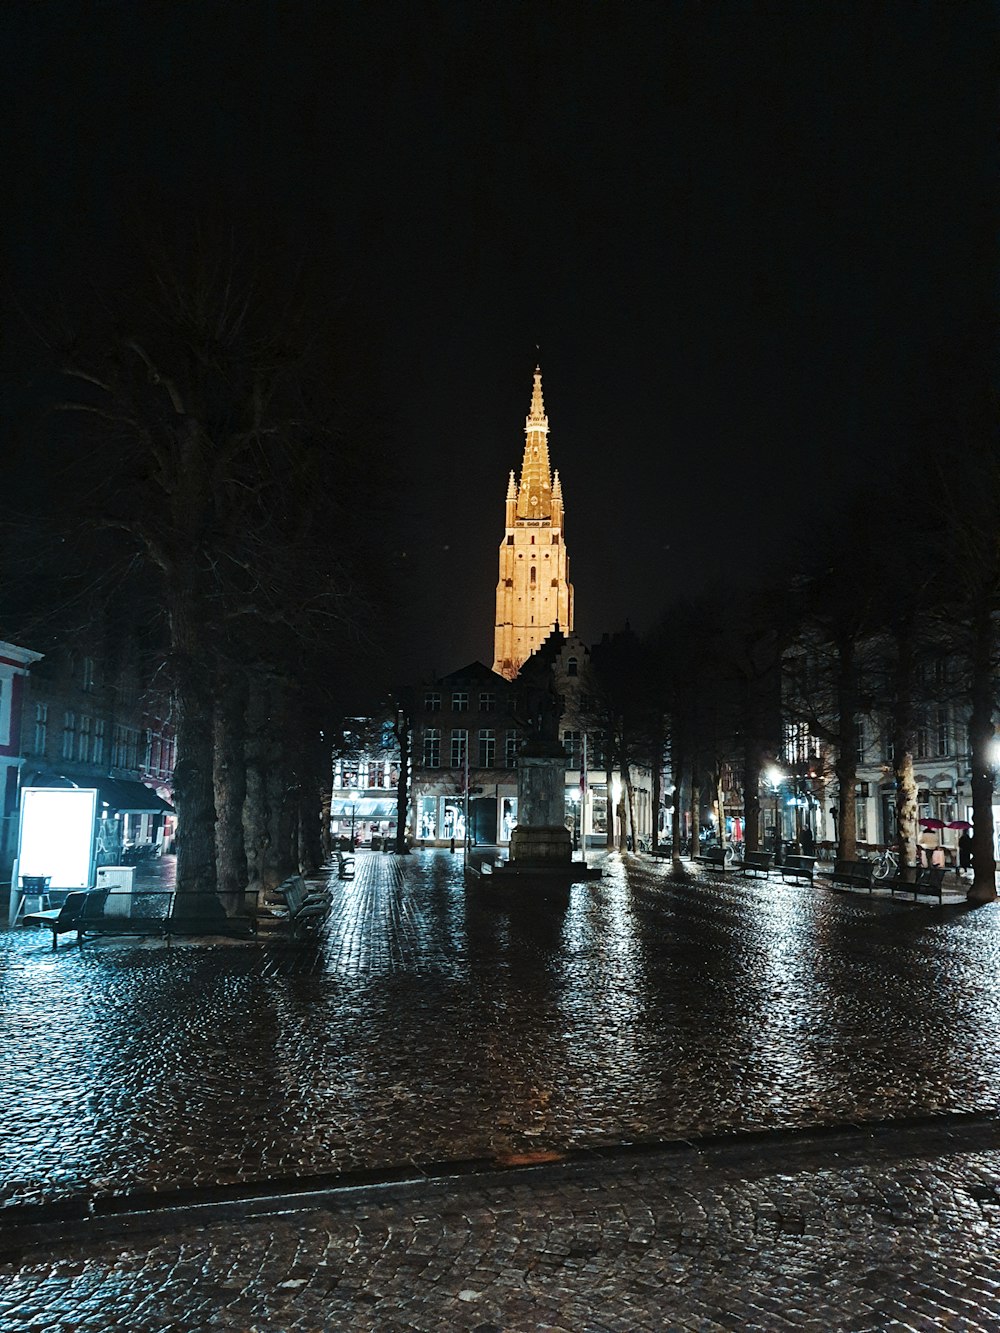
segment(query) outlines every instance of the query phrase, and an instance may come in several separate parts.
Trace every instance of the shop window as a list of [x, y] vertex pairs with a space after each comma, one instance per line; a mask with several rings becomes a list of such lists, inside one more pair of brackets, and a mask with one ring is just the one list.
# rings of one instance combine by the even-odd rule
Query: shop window
[[500, 832], [500, 840], [505, 843], [510, 841], [512, 832], [517, 823], [517, 797], [504, 797], [501, 803]]
[[465, 839], [465, 821], [464, 802], [459, 798], [446, 798], [444, 802], [442, 836], [447, 839], [454, 838], [457, 842]]
[[419, 804], [418, 825], [418, 837], [422, 839], [435, 839], [437, 835], [437, 813], [436, 809], [437, 801], [435, 797], [422, 797]]
[[441, 739], [441, 731], [437, 728], [429, 728], [424, 730], [423, 749], [423, 766], [429, 768], [436, 768], [440, 766]]

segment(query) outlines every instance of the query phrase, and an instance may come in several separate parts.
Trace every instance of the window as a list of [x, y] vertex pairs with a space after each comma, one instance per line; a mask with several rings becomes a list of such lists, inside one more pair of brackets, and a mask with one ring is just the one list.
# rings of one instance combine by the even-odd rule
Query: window
[[514, 545], [514, 538], [512, 535], [507, 537], [507, 545], [512, 546]]
[[857, 798], [855, 803], [856, 811], [856, 839], [860, 842], [868, 842], [868, 826], [867, 815], [868, 801], [863, 798]]
[[506, 731], [505, 740], [505, 748], [504, 753], [505, 767], [510, 768], [516, 767], [517, 759], [520, 746], [520, 738], [519, 734], [516, 730]]
[[436, 768], [440, 766], [441, 733], [439, 728], [429, 728], [424, 730], [423, 753], [423, 763], [425, 767]]
[[67, 711], [64, 715], [64, 723], [62, 757], [70, 760], [74, 759], [76, 724], [75, 712]]
[[450, 767], [457, 768], [464, 766], [468, 736], [467, 729], [463, 728], [452, 729], [451, 735], [450, 754]]
[[80, 721], [77, 752], [79, 761], [86, 763], [90, 761], [91, 753], [91, 716], [81, 716]]
[[425, 694], [424, 703], [425, 712], [439, 712], [441, 709], [441, 694], [438, 692], [429, 692]]
[[495, 711], [496, 697], [494, 693], [480, 693], [479, 698], [479, 703], [480, 711], [485, 712], [491, 712]]
[[950, 731], [946, 709], [939, 707], [936, 711], [936, 755], [943, 756], [950, 754]]
[[35, 717], [33, 750], [37, 754], [44, 754], [47, 746], [47, 704], [35, 704]]
[[83, 657], [82, 686], [85, 692], [93, 692], [95, 686], [94, 659], [91, 657]]
[[536, 569], [533, 564], [530, 570], [530, 584], [533, 585], [536, 583]]
[[103, 765], [104, 761], [105, 731], [105, 723], [104, 719], [96, 719], [94, 726], [94, 735], [92, 751], [92, 760], [95, 764]]
[[857, 763], [864, 763], [866, 752], [868, 745], [868, 730], [867, 719], [864, 717], [859, 717], [857, 723]]
[[138, 742], [139, 734], [137, 730], [133, 728], [126, 728], [127, 740], [126, 768], [135, 769], [138, 764]]
[[566, 730], [563, 735], [563, 746], [567, 755], [567, 768], [579, 768], [582, 752], [582, 732], [575, 730]]
[[461, 712], [467, 711], [469, 702], [469, 696], [467, 691], [455, 691], [452, 695], [452, 711]]
[[147, 771], [151, 768], [152, 760], [152, 750], [153, 734], [151, 729], [145, 729], [144, 736], [143, 758], [142, 762], [143, 766]]
[[578, 660], [575, 656], [569, 658], [567, 662], [567, 675], [571, 677], [578, 677]]
[[483, 768], [491, 768], [495, 765], [496, 749], [496, 738], [494, 729], [484, 729], [479, 731], [479, 766]]

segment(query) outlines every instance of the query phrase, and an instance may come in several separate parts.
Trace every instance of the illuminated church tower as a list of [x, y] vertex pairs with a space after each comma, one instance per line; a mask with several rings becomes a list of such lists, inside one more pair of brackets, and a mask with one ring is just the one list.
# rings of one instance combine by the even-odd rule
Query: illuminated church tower
[[537, 649], [556, 625], [567, 635], [573, 628], [573, 590], [569, 580], [569, 564], [565, 545], [562, 491], [558, 471], [551, 475], [548, 448], [548, 422], [544, 411], [540, 367], [536, 367], [531, 405], [525, 428], [526, 438], [519, 486], [512, 470], [510, 474], [506, 500], [505, 536], [500, 548], [496, 606], [494, 671], [512, 679], [528, 656]]

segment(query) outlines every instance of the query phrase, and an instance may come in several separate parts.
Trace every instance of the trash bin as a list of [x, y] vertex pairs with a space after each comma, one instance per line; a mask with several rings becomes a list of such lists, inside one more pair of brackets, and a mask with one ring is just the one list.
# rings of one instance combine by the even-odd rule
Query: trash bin
[[52, 876], [21, 876], [20, 881], [22, 896], [22, 912], [27, 913], [48, 909], [50, 905], [49, 900], [49, 888]]

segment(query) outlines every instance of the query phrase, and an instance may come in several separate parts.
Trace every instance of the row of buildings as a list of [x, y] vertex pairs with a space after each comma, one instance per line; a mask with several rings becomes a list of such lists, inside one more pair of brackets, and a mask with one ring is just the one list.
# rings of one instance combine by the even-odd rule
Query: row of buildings
[[156, 853], [171, 849], [175, 828], [172, 794], [175, 746], [167, 705], [156, 705], [133, 661], [112, 660], [100, 653], [78, 654], [64, 648], [45, 654], [0, 640], [0, 885], [9, 884], [17, 854], [21, 793], [26, 787], [89, 788], [97, 790], [96, 865], [114, 865], [140, 850]]
[[[666, 837], [675, 793], [669, 766], [656, 775], [649, 766], [633, 765], [627, 774], [607, 765], [603, 735], [587, 730], [590, 651], [574, 632], [574, 590], [570, 582], [563, 494], [558, 472], [551, 473], [540, 369], [536, 367], [519, 480], [510, 472], [505, 501], [505, 526], [499, 552], [492, 670], [478, 661], [417, 687], [411, 712], [413, 728], [407, 826], [413, 844], [439, 847], [461, 839], [505, 845], [517, 818], [517, 755], [525, 734], [514, 681], [526, 661], [547, 666], [563, 706], [558, 731], [566, 754], [566, 821], [577, 842], [604, 844], [627, 785], [634, 794], [638, 838]], [[761, 787], [761, 836], [764, 845], [798, 841], [807, 826], [817, 843], [836, 844], [841, 801], [828, 749], [801, 724], [789, 725]], [[924, 845], [942, 845], [953, 854], [959, 834], [947, 825], [972, 821], [966, 718], [959, 705], [935, 705], [917, 734], [915, 752], [918, 811]], [[858, 778], [854, 794], [857, 839], [862, 851], [890, 845], [895, 836], [894, 788], [888, 728], [872, 717], [859, 718]], [[379, 761], [393, 780], [373, 789], [360, 783], [359, 774], [374, 771], [366, 758], [339, 761], [335, 769], [333, 810], [337, 831], [365, 842], [395, 831], [398, 753], [389, 744]], [[742, 841], [745, 801], [736, 769], [723, 767], [721, 812], [718, 800], [709, 800], [700, 815], [702, 828], [723, 825], [727, 840]], [[692, 815], [681, 792], [682, 829], [689, 834]], [[994, 810], [995, 829], [1000, 833], [1000, 804]], [[345, 761], [350, 766], [351, 784], [344, 783]]]

